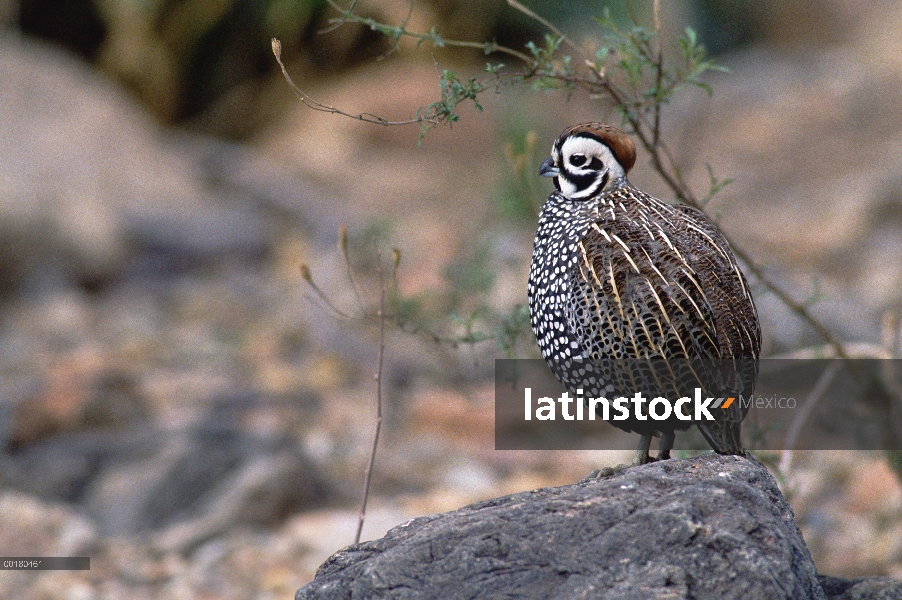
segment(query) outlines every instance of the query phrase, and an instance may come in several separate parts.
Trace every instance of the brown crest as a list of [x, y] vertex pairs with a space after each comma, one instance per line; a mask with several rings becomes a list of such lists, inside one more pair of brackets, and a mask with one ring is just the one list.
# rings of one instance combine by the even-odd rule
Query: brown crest
[[616, 159], [623, 168], [626, 174], [634, 165], [636, 160], [636, 151], [634, 143], [622, 130], [609, 125], [595, 122], [591, 122], [573, 126], [564, 131], [559, 138], [559, 144], [568, 137], [575, 135], [584, 134], [599, 140], [610, 148]]

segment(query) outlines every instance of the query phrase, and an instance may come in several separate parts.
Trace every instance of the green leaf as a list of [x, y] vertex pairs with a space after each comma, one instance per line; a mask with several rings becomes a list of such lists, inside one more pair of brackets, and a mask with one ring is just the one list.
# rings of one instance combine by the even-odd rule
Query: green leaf
[[691, 84], [705, 91], [709, 96], [713, 96], [713, 90], [709, 85], [704, 83], [700, 81], [692, 81]]
[[685, 32], [687, 41], [689, 46], [694, 48], [697, 44], [697, 34], [692, 27], [686, 27]]

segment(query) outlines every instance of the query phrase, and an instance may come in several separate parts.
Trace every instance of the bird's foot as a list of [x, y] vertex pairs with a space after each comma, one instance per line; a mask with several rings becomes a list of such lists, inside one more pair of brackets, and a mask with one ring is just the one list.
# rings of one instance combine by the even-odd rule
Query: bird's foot
[[638, 453], [634, 459], [633, 465], [636, 466], [653, 463], [659, 461], [672, 459], [669, 451], [667, 452], [659, 452], [657, 456], [653, 458], [650, 454], [640, 455]]

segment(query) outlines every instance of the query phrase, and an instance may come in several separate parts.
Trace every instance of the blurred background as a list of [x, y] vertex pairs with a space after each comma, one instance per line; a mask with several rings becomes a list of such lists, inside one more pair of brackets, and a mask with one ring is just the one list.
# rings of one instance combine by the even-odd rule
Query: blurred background
[[[390, 310], [403, 316], [403, 328], [388, 323], [383, 378], [385, 420], [364, 536], [371, 539], [408, 519], [506, 493], [575, 482], [592, 469], [630, 460], [632, 452], [502, 452], [493, 450], [493, 359], [538, 356], [524, 316], [525, 284], [538, 208], [552, 187], [536, 173], [560, 130], [581, 120], [619, 121], [610, 107], [577, 93], [534, 92], [513, 84], [482, 94], [482, 112], [463, 104], [460, 122], [428, 132], [420, 147], [417, 126], [386, 129], [303, 107], [279, 73], [269, 39], [279, 37], [287, 70], [310, 97], [345, 110], [403, 121], [439, 98], [438, 67], [467, 78], [485, 70], [484, 54], [404, 42], [392, 53], [392, 41], [361, 25], [332, 26], [337, 13], [321, 0], [0, 0], [0, 547], [7, 556], [91, 555], [91, 572], [3, 573], [0, 596], [25, 598], [289, 598], [330, 554], [351, 542], [374, 427], [379, 249]], [[728, 71], [707, 77], [714, 94], [686, 89], [664, 111], [664, 137], [699, 195], [707, 192], [708, 172], [735, 180], [707, 206], [722, 228], [856, 355], [898, 356], [902, 278], [902, 5], [892, 0], [685, 0], [663, 3], [662, 34], [668, 45], [689, 25]], [[770, 457], [821, 573], [843, 576], [902, 575], [902, 485], [883, 453], [822, 452]], [[500, 0], [373, 1], [358, 3], [358, 14], [451, 39], [491, 40], [519, 49], [546, 32]], [[766, 289], [754, 285], [767, 356], [818, 352], [823, 341]], [[630, 15], [623, 2], [524, 2], [582, 43], [597, 39], [596, 15], [607, 5], [618, 20]], [[630, 180], [661, 198], [673, 198], [641, 154]], [[632, 4], [638, 20], [651, 24], [649, 1]], [[320, 294], [301, 275], [305, 264]], [[348, 259], [339, 246], [344, 225]]]

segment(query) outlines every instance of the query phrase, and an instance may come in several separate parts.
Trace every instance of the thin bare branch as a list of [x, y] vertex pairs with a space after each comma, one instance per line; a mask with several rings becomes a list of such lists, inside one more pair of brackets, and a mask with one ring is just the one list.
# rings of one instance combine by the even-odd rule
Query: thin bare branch
[[385, 315], [384, 317], [385, 289], [381, 254], [375, 236], [373, 241], [377, 262], [376, 267], [379, 279], [380, 291], [379, 305], [377, 314], [379, 323], [379, 331], [377, 361], [377, 367], [375, 375], [376, 391], [376, 423], [371, 452], [365, 475], [365, 479], [354, 544], [360, 542], [365, 517], [372, 477], [383, 419], [382, 410], [382, 378], [385, 342], [384, 333]]
[[[654, 0], [653, 8], [656, 37], [657, 54], [655, 62], [656, 70], [656, 90], [657, 98], [661, 98], [661, 90], [663, 75], [663, 64], [664, 60], [661, 39], [660, 6], [659, 0]], [[656, 101], [654, 105], [654, 110], [653, 141], [656, 146], [660, 143], [660, 122], [662, 102]]]
[[305, 264], [301, 264], [300, 267], [301, 276], [307, 283], [315, 293], [317, 298], [325, 304], [335, 315], [344, 319], [349, 319], [352, 317], [335, 306], [321, 289], [315, 282], [312, 277], [309, 267]]
[[633, 23], [638, 24], [640, 20], [634, 8], [633, 2], [630, 0], [626, 0], [625, 5]]
[[383, 125], [405, 125], [426, 123], [433, 126], [440, 124], [440, 120], [428, 118], [418, 114], [416, 118], [400, 121], [390, 121], [381, 117], [367, 113], [352, 114], [335, 107], [323, 104], [311, 98], [296, 85], [288, 73], [281, 59], [281, 43], [277, 38], [272, 38], [272, 50], [284, 77], [292, 89], [305, 105], [314, 110], [339, 115], [359, 121]]
[[399, 248], [395, 247], [392, 252], [392, 271], [391, 275], [392, 281], [392, 285], [391, 304], [394, 308], [393, 312], [396, 314], [399, 312], [399, 293], [398, 270], [401, 259], [401, 251]]
[[338, 243], [346, 268], [346, 272], [358, 305], [358, 309], [363, 313], [365, 309], [351, 264], [348, 249], [347, 228], [344, 224], [339, 227], [339, 236]]
[[544, 26], [557, 36], [562, 39], [564, 43], [571, 47], [575, 51], [585, 60], [587, 58], [584, 54], [583, 50], [574, 43], [562, 32], [550, 22], [539, 15], [516, 0], [507, 0], [507, 4], [511, 7]]
[[820, 337], [835, 351], [837, 358], [846, 359], [850, 358], [844, 346], [817, 318], [813, 316], [805, 304], [794, 299], [774, 281], [763, 272], [763, 268], [749, 257], [745, 251], [731, 244], [737, 257], [745, 263], [748, 269], [762, 285], [775, 295], [783, 304], [815, 330]]
[[787, 434], [785, 448], [782, 454], [779, 468], [782, 473], [788, 473], [792, 465], [796, 443], [802, 427], [810, 414], [832, 381], [840, 365], [838, 361], [831, 361], [827, 368], [823, 372], [794, 419]]

